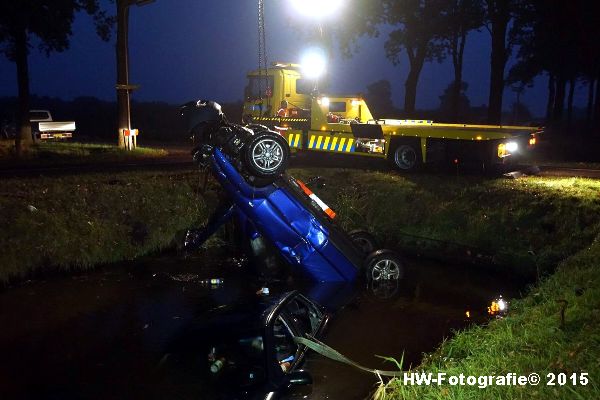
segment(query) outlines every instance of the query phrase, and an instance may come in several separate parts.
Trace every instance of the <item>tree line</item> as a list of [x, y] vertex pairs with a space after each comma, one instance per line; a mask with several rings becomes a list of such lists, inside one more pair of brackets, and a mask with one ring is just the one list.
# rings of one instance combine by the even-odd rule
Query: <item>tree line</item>
[[[487, 121], [494, 124], [501, 123], [504, 88], [509, 84], [519, 93], [531, 86], [534, 79], [542, 74], [548, 78], [547, 120], [557, 123], [572, 121], [574, 93], [578, 85], [585, 85], [588, 91], [587, 120], [590, 125], [594, 120], [596, 128], [600, 127], [600, 23], [600, 8], [595, 0], [347, 0], [344, 18], [329, 27], [346, 54], [351, 54], [360, 36], [378, 36], [384, 26], [392, 28], [384, 44], [388, 59], [397, 64], [404, 53], [409, 61], [409, 69], [405, 82], [406, 89], [404, 107], [405, 116], [414, 117], [420, 75], [425, 63], [451, 58], [454, 71], [454, 78], [449, 91], [452, 119], [460, 123], [461, 100], [464, 91], [463, 72], [465, 49], [468, 45], [469, 33], [475, 30], [486, 30], [490, 36], [490, 82]], [[16, 139], [16, 150], [20, 154], [22, 141], [32, 140], [28, 118], [29, 102], [29, 82], [28, 59], [33, 37], [37, 37], [40, 49], [48, 54], [68, 49], [74, 19], [77, 12], [85, 12], [93, 17], [99, 37], [108, 41], [115, 18], [101, 8], [100, 0], [20, 0], [0, 2], [0, 52], [16, 64], [19, 102], [18, 113], [19, 134]], [[507, 64], [512, 55], [517, 63], [507, 72]]]
[[[386, 56], [395, 64], [399, 63], [401, 56], [406, 55], [409, 62], [409, 70], [405, 79], [404, 114], [409, 117], [415, 117], [418, 82], [425, 63], [451, 58], [454, 75], [450, 90], [453, 120], [460, 122], [461, 92], [464, 87], [463, 73], [465, 49], [468, 45], [469, 33], [476, 30], [488, 31], [490, 39], [490, 82], [487, 121], [493, 124], [501, 123], [504, 90], [509, 84], [518, 94], [531, 85], [536, 77], [545, 76], [548, 80], [548, 94], [547, 119], [549, 123], [559, 123], [572, 121], [574, 93], [578, 85], [586, 85], [588, 91], [587, 122], [600, 124], [600, 8], [595, 0], [349, 0], [349, 17], [332, 29], [346, 54], [351, 55], [356, 49], [357, 40], [363, 36], [379, 36], [384, 27], [392, 28], [385, 41]], [[507, 64], [512, 55], [515, 60], [514, 66], [507, 70]]]

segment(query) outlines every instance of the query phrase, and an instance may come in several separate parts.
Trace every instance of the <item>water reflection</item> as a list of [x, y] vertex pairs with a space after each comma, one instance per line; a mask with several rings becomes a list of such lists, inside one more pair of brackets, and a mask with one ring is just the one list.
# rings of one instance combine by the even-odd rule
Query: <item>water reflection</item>
[[[217, 398], [219, 390], [206, 376], [208, 353], [193, 345], [194, 339], [176, 340], [189, 324], [201, 324], [221, 308], [233, 304], [244, 304], [250, 298], [255, 298], [259, 289], [267, 287], [271, 296], [296, 287], [335, 315], [323, 341], [355, 361], [372, 368], [389, 369], [395, 368], [374, 355], [382, 355], [400, 358], [404, 355], [405, 366], [416, 365], [424, 352], [431, 351], [454, 330], [486, 320], [489, 301], [500, 293], [508, 298], [516, 296], [521, 285], [504, 278], [436, 264], [413, 262], [404, 280], [397, 284], [365, 287], [361, 285], [335, 284], [311, 285], [296, 278], [268, 281], [255, 278], [238, 259], [223, 257], [202, 257], [183, 259], [167, 255], [86, 274], [30, 283], [0, 292], [0, 392], [3, 398], [80, 398], [101, 399], [124, 398]], [[318, 356], [311, 356], [307, 363], [315, 382], [308, 390], [308, 398], [363, 399], [372, 388], [374, 377]], [[173, 355], [182, 349], [188, 352], [199, 352], [183, 363]], [[209, 282], [217, 277], [221, 282]], [[177, 341], [182, 348], [173, 347]]]

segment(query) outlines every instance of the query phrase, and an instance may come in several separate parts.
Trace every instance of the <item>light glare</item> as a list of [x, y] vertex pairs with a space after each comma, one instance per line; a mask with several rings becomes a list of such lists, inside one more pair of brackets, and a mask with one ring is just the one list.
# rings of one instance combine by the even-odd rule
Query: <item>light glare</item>
[[341, 7], [343, 0], [291, 0], [292, 4], [297, 12], [305, 16], [318, 19], [330, 16], [336, 13]]
[[317, 79], [321, 77], [325, 72], [326, 68], [326, 59], [325, 55], [322, 50], [318, 49], [309, 49], [304, 55], [301, 62], [303, 74], [306, 78], [313, 79]]

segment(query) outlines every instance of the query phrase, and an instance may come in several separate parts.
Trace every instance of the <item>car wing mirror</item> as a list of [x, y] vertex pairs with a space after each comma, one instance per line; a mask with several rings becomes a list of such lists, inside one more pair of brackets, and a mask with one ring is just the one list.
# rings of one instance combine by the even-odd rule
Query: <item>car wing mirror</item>
[[308, 385], [313, 383], [313, 379], [311, 374], [304, 370], [296, 370], [292, 372], [291, 371], [288, 375], [289, 384], [293, 386], [297, 386]]

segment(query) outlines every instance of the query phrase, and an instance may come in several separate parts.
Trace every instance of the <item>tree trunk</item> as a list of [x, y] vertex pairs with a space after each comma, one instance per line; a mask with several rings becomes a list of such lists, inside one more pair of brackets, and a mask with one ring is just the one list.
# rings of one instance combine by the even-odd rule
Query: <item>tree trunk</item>
[[117, 0], [117, 18], [118, 22], [117, 31], [117, 85], [118, 133], [118, 145], [121, 149], [125, 147], [125, 138], [122, 130], [130, 129], [130, 106], [129, 87], [128, 44], [128, 16], [129, 10], [128, 1], [124, 0]]
[[404, 110], [408, 117], [414, 117], [416, 108], [416, 99], [418, 82], [425, 60], [426, 49], [422, 48], [418, 48], [415, 57], [409, 57], [410, 63], [410, 70], [405, 83], [405, 100]]
[[506, 64], [508, 57], [506, 38], [508, 27], [511, 17], [510, 10], [511, 4], [511, 0], [486, 0], [488, 17], [491, 25], [490, 29], [491, 37], [491, 70], [488, 115], [488, 122], [492, 124], [497, 124], [501, 123], [503, 100], [503, 95], [505, 83], [504, 77]]
[[564, 106], [566, 94], [566, 89], [567, 81], [564, 77], [559, 77], [557, 81], [557, 89], [553, 113], [553, 120], [558, 123], [562, 122], [564, 111]]
[[503, 93], [505, 84], [504, 79], [505, 68], [507, 56], [506, 55], [506, 38], [507, 24], [497, 23], [493, 23], [492, 34], [491, 72], [488, 117], [489, 124], [500, 124], [502, 115]]
[[586, 112], [586, 123], [588, 127], [588, 129], [591, 125], [593, 112], [594, 98], [594, 93], [596, 82], [595, 78], [590, 78], [588, 89], [588, 100]]
[[19, 158], [32, 142], [31, 124], [29, 118], [29, 104], [30, 100], [29, 83], [28, 56], [28, 49], [27, 32], [25, 28], [16, 30], [14, 34], [15, 44], [15, 58], [17, 70], [18, 92], [18, 107], [17, 118], [18, 128], [15, 139], [15, 149]]
[[466, 44], [466, 32], [462, 32], [458, 45], [458, 48], [455, 55], [453, 55], [454, 73], [455, 76], [452, 97], [453, 97], [452, 110], [452, 118], [453, 122], [459, 122], [460, 116], [461, 95], [463, 79], [463, 70], [464, 52]]
[[548, 100], [546, 110], [546, 119], [547, 123], [552, 121], [553, 112], [554, 106], [556, 99], [556, 79], [554, 75], [550, 73], [549, 75], [548, 88]]
[[576, 82], [576, 79], [572, 78], [569, 83], [569, 89], [567, 115], [567, 127], [570, 128], [572, 124], [573, 118], [573, 105]]
[[597, 81], [596, 85], [595, 106], [595, 116], [594, 118], [595, 122], [596, 128], [600, 133], [600, 77]]

